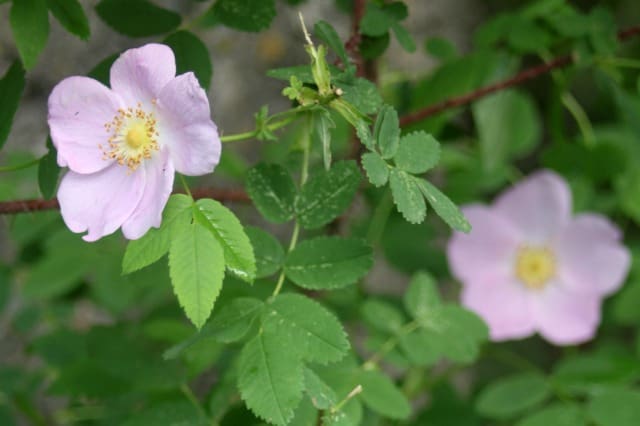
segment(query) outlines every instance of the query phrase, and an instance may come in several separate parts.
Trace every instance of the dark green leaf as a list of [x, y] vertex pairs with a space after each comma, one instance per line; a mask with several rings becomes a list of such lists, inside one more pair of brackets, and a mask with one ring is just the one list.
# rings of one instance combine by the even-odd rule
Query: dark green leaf
[[176, 59], [176, 70], [177, 74], [193, 71], [198, 79], [201, 86], [208, 90], [210, 84], [213, 70], [209, 53], [207, 47], [197, 36], [190, 32], [185, 30], [180, 30], [168, 36], [163, 42], [172, 48]]
[[414, 319], [419, 320], [423, 320], [429, 317], [433, 310], [438, 308], [441, 304], [440, 298], [435, 280], [432, 276], [424, 272], [419, 272], [413, 276], [403, 299], [405, 308]]
[[363, 241], [358, 239], [335, 237], [319, 237], [314, 239], [303, 241], [289, 254], [285, 266], [287, 277], [300, 286], [311, 289], [327, 289], [343, 287], [355, 282], [366, 274], [373, 264], [372, 249]]
[[360, 23], [360, 29], [362, 34], [375, 37], [385, 35], [393, 24], [394, 24], [395, 20], [392, 15], [376, 4], [372, 2], [368, 2], [367, 4], [365, 13]]
[[569, 403], [556, 403], [527, 416], [518, 422], [515, 426], [586, 426], [585, 416], [578, 405]]
[[364, 302], [361, 307], [362, 316], [365, 321], [376, 329], [387, 333], [394, 334], [400, 330], [402, 326], [406, 321], [405, 317], [399, 309], [387, 302], [376, 299], [369, 299]]
[[408, 222], [416, 224], [422, 222], [426, 215], [426, 205], [422, 194], [418, 184], [417, 179], [403, 171], [393, 168], [390, 172], [390, 186], [394, 202], [398, 210]]
[[49, 35], [49, 27], [48, 12], [46, 0], [15, 0], [12, 5], [9, 18], [15, 43], [25, 68], [29, 70], [36, 64], [38, 56], [45, 46]]
[[258, 2], [250, 0], [217, 0], [211, 9], [214, 19], [229, 27], [242, 31], [253, 32], [257, 32], [268, 28], [276, 15], [275, 0], [262, 0]]
[[343, 81], [339, 80], [335, 82], [335, 86], [343, 90], [342, 98], [351, 104], [363, 114], [373, 114], [378, 111], [378, 110], [382, 104], [382, 98], [375, 84], [368, 80], [363, 78], [357, 78], [349, 81]]
[[315, 23], [314, 30], [315, 36], [325, 42], [339, 57], [344, 65], [349, 65], [349, 60], [344, 44], [333, 27], [325, 21], [321, 20]]
[[415, 41], [409, 32], [403, 26], [396, 22], [391, 27], [399, 43], [405, 51], [412, 53], [416, 51], [416, 45]]
[[0, 81], [0, 112], [0, 149], [2, 148], [9, 134], [13, 122], [14, 116], [19, 104], [25, 85], [25, 80], [24, 71], [18, 61], [15, 61]]
[[294, 208], [294, 204], [296, 196], [296, 187], [289, 173], [281, 166], [274, 164], [266, 164], [262, 163], [249, 170], [246, 177], [246, 182], [247, 192], [257, 208], [264, 217], [269, 220], [277, 223], [288, 222], [293, 216]]
[[247, 227], [245, 230], [252, 244], [256, 261], [256, 278], [261, 278], [269, 276], [275, 273], [283, 266], [285, 258], [284, 249], [278, 240], [270, 234], [259, 228], [253, 227]]
[[60, 171], [57, 162], [57, 152], [49, 136], [46, 143], [48, 150], [47, 154], [41, 158], [38, 167], [38, 183], [40, 191], [45, 199], [49, 199], [53, 197], [57, 184]]
[[440, 146], [433, 136], [421, 131], [404, 135], [400, 140], [398, 150], [394, 158], [397, 167], [409, 173], [416, 174], [423, 173], [432, 168], [439, 162], [440, 156]]
[[85, 40], [89, 39], [90, 33], [89, 22], [78, 0], [47, 0], [48, 8], [60, 23], [70, 32]]
[[132, 37], [144, 37], [168, 33], [176, 28], [180, 25], [181, 19], [180, 15], [172, 11], [157, 6], [146, 0], [101, 0], [96, 6], [96, 11], [101, 19], [108, 25], [122, 34]]
[[492, 383], [482, 390], [477, 400], [476, 405], [478, 411], [485, 416], [497, 419], [504, 419], [511, 418], [520, 413], [530, 408], [539, 404], [549, 396], [551, 391], [547, 382], [543, 376], [533, 373], [522, 373], [520, 374], [497, 380]]
[[358, 377], [359, 381], [362, 386], [361, 398], [368, 407], [374, 411], [386, 417], [394, 419], [407, 419], [411, 413], [411, 406], [405, 395], [401, 392], [387, 376], [380, 372], [376, 371], [363, 371]]
[[418, 185], [420, 189], [431, 206], [436, 212], [449, 226], [455, 230], [467, 233], [471, 231], [471, 226], [457, 206], [447, 197], [435, 187], [427, 181], [422, 179], [417, 179]]
[[392, 106], [386, 105], [381, 108], [376, 121], [374, 129], [374, 138], [380, 150], [381, 155], [385, 159], [389, 159], [395, 156], [399, 144], [400, 136], [400, 132], [398, 115], [395, 109]]
[[379, 187], [384, 185], [387, 183], [389, 176], [389, 167], [385, 161], [375, 152], [369, 152], [362, 155], [362, 160], [361, 162], [369, 180], [373, 185]]
[[334, 164], [330, 170], [315, 174], [302, 188], [295, 202], [295, 209], [296, 215], [303, 228], [314, 229], [322, 226], [330, 222], [342, 213], [351, 203], [360, 183], [360, 171], [354, 161], [342, 161]]
[[617, 389], [613, 390], [605, 391], [594, 396], [590, 402], [588, 409], [589, 416], [598, 426], [633, 426], [637, 425], [640, 414], [640, 392], [629, 389]]

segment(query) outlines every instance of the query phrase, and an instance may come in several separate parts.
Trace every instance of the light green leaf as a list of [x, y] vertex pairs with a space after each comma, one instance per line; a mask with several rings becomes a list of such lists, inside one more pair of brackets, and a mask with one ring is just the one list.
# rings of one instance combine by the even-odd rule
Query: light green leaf
[[374, 138], [380, 150], [381, 156], [385, 159], [389, 159], [394, 157], [398, 148], [400, 137], [400, 131], [398, 115], [395, 109], [389, 105], [385, 105], [380, 109], [374, 128]]
[[471, 226], [457, 206], [447, 197], [435, 187], [427, 181], [423, 179], [415, 179], [420, 189], [431, 206], [435, 211], [449, 226], [455, 230], [467, 233], [471, 231]]
[[587, 410], [590, 418], [599, 426], [633, 426], [637, 425], [640, 414], [640, 392], [630, 389], [612, 389], [598, 394], [593, 397], [590, 402]]
[[183, 225], [172, 235], [169, 253], [169, 271], [174, 291], [187, 316], [198, 329], [202, 327], [211, 313], [215, 301], [221, 289], [224, 276], [224, 251], [217, 239], [209, 230], [197, 222]]
[[211, 9], [212, 17], [226, 26], [242, 31], [253, 32], [257, 32], [268, 28], [276, 15], [275, 0], [263, 0], [258, 2], [251, 0], [217, 0]]
[[407, 419], [411, 413], [411, 406], [406, 397], [387, 376], [380, 372], [376, 371], [362, 371], [358, 377], [359, 382], [362, 386], [361, 398], [370, 409], [386, 417], [394, 419]]
[[266, 164], [262, 163], [247, 171], [246, 184], [247, 192], [257, 208], [266, 219], [276, 223], [288, 222], [293, 216], [294, 206], [296, 194], [296, 187], [289, 173], [281, 166], [274, 164]]
[[263, 326], [261, 332], [247, 343], [242, 350], [239, 360], [239, 370], [238, 385], [241, 396], [249, 409], [259, 417], [275, 425], [284, 426], [292, 419], [296, 408], [302, 399], [303, 391], [303, 365], [298, 353], [295, 349], [297, 345], [289, 327], [280, 328], [274, 323], [267, 321]]
[[78, 0], [47, 0], [47, 4], [49, 9], [58, 21], [70, 32], [76, 35], [83, 40], [87, 40], [90, 35], [89, 23], [83, 9]]
[[278, 327], [290, 327], [297, 344], [305, 348], [304, 359], [310, 361], [324, 364], [340, 360], [350, 348], [345, 332], [341, 324], [335, 316], [320, 304], [304, 296], [296, 294], [285, 294], [278, 297], [267, 307], [266, 320], [277, 322]]
[[305, 390], [315, 407], [320, 410], [326, 410], [337, 404], [337, 396], [332, 388], [328, 385], [312, 370], [306, 367], [304, 369], [304, 380]]
[[123, 260], [122, 267], [123, 274], [127, 274], [145, 267], [157, 261], [169, 251], [172, 231], [175, 227], [181, 228], [191, 220], [191, 208], [194, 201], [189, 197], [182, 194], [176, 194], [171, 196], [163, 212], [163, 217], [160, 229], [150, 228], [145, 235], [136, 240], [132, 240], [128, 243]]
[[334, 84], [343, 91], [342, 98], [357, 109], [364, 114], [372, 114], [376, 113], [382, 104], [382, 98], [376, 85], [370, 81], [364, 78], [350, 78], [352, 79], [338, 80]]
[[414, 318], [418, 320], [427, 318], [434, 310], [441, 306], [441, 302], [436, 283], [433, 277], [429, 274], [425, 272], [418, 272], [412, 278], [408, 288], [403, 297], [404, 305], [408, 313]]
[[180, 15], [172, 11], [159, 7], [152, 3], [146, 0], [101, 0], [96, 6], [96, 11], [99, 17], [108, 25], [119, 33], [132, 37], [144, 37], [168, 33], [176, 28], [180, 25], [181, 19]]
[[534, 373], [522, 373], [494, 381], [481, 391], [476, 402], [476, 408], [482, 415], [496, 419], [506, 419], [511, 418], [526, 410], [539, 404], [549, 397], [551, 390], [544, 376]]
[[556, 403], [527, 416], [518, 422], [515, 426], [586, 426], [585, 416], [578, 405], [570, 403]]
[[38, 183], [40, 191], [45, 199], [49, 199], [53, 197], [57, 184], [60, 171], [57, 162], [57, 152], [49, 136], [46, 143], [48, 150], [47, 154], [41, 158], [38, 167]]
[[314, 35], [326, 43], [337, 55], [345, 66], [350, 62], [343, 42], [333, 27], [325, 21], [321, 20], [314, 24]]
[[273, 236], [267, 232], [259, 228], [253, 227], [247, 227], [245, 230], [252, 244], [256, 261], [256, 278], [261, 278], [269, 276], [275, 273], [283, 266], [285, 259], [285, 253], [283, 248], [279, 241]]
[[328, 289], [344, 287], [355, 282], [366, 274], [373, 264], [373, 257], [371, 248], [363, 240], [351, 238], [333, 237], [320, 237], [303, 241], [290, 253], [285, 264], [285, 270], [287, 277], [300, 286], [309, 289]]
[[387, 183], [389, 175], [389, 167], [379, 154], [373, 152], [369, 152], [362, 155], [362, 165], [366, 173], [369, 180], [374, 186], [379, 187], [384, 185]]
[[432, 136], [423, 131], [419, 131], [405, 135], [400, 140], [398, 150], [394, 158], [394, 161], [397, 167], [409, 173], [416, 174], [424, 173], [435, 166], [439, 162], [440, 154], [440, 145]]
[[330, 129], [335, 128], [335, 124], [331, 118], [330, 113], [325, 109], [320, 109], [313, 115], [314, 119], [313, 121], [315, 133], [320, 141], [322, 146], [323, 158], [325, 168], [328, 172], [331, 166], [332, 155], [331, 148], [331, 134]]
[[394, 202], [398, 210], [408, 222], [415, 224], [420, 223], [425, 219], [426, 213], [426, 205], [420, 189], [417, 183], [417, 179], [403, 171], [393, 168], [390, 172], [390, 186]]
[[314, 229], [329, 223], [343, 212], [351, 203], [360, 183], [360, 173], [355, 161], [342, 161], [334, 164], [330, 170], [317, 173], [303, 186], [295, 202], [295, 209], [296, 215], [302, 227], [309, 229]]
[[399, 309], [387, 302], [377, 299], [368, 299], [362, 304], [361, 309], [362, 315], [364, 320], [375, 328], [381, 331], [393, 334], [399, 331], [402, 326], [405, 322], [405, 317]]
[[514, 90], [506, 90], [494, 95], [489, 96], [473, 104], [472, 109], [474, 118], [478, 131], [480, 142], [482, 157], [486, 170], [492, 171], [498, 169], [513, 157], [519, 157], [528, 153], [539, 143], [541, 135], [541, 122], [535, 105], [529, 96]]
[[248, 282], [254, 281], [256, 270], [255, 259], [251, 243], [240, 222], [234, 214], [227, 208], [217, 201], [210, 199], [201, 199], [196, 202], [196, 206], [203, 216], [194, 215], [195, 220], [206, 219], [201, 221], [201, 225], [210, 230], [223, 248], [224, 252], [224, 261], [226, 266], [229, 270], [240, 278]]
[[168, 36], [163, 42], [165, 44], [172, 48], [176, 59], [176, 73], [179, 75], [190, 71], [194, 72], [201, 86], [208, 90], [210, 84], [213, 70], [209, 53], [207, 48], [200, 38], [188, 31], [184, 30], [180, 30]]
[[46, 45], [49, 33], [49, 27], [48, 12], [46, 0], [15, 0], [12, 4], [9, 18], [14, 39], [25, 69], [30, 70], [36, 63], [39, 55]]

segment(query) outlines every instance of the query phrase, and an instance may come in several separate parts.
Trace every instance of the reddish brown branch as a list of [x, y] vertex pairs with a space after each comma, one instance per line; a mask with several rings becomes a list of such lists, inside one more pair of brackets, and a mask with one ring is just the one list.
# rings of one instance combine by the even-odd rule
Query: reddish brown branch
[[[0, 202], [0, 215], [7, 214], [14, 214], [48, 210], [52, 210], [59, 209], [59, 204], [56, 198], [49, 200], [38, 199], [10, 201]], [[212, 198], [222, 202], [249, 202], [250, 200], [247, 194], [241, 190], [225, 189], [203, 188], [198, 188], [192, 191], [192, 194], [195, 199], [208, 198]]]
[[[453, 97], [445, 100], [404, 116], [400, 120], [400, 126], [406, 126], [415, 123], [449, 109], [465, 105], [485, 96], [520, 84], [556, 69], [565, 67], [574, 62], [572, 56], [562, 56], [545, 63], [524, 70], [512, 77], [494, 84], [479, 88], [471, 92], [457, 97]], [[640, 26], [635, 26], [618, 32], [618, 39], [622, 41], [640, 35]]]
[[360, 31], [360, 23], [364, 15], [366, 6], [366, 0], [354, 0], [353, 3], [351, 36], [345, 44], [345, 48], [350, 55], [356, 66], [357, 70], [357, 75], [361, 76], [365, 76], [364, 61], [360, 53], [361, 34]]

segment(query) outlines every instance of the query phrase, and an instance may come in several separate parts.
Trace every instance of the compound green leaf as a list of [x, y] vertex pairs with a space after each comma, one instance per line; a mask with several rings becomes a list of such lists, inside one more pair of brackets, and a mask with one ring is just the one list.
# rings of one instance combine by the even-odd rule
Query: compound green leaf
[[283, 248], [279, 241], [274, 236], [259, 228], [253, 227], [247, 227], [245, 230], [253, 246], [256, 263], [256, 278], [262, 278], [272, 275], [280, 269], [284, 263], [285, 259], [285, 253]]
[[182, 74], [186, 72], [193, 71], [202, 87], [208, 89], [211, 81], [213, 69], [209, 53], [207, 48], [200, 38], [188, 31], [184, 30], [180, 30], [168, 36], [163, 42], [172, 48], [176, 59], [176, 74]]
[[435, 211], [449, 226], [455, 230], [467, 233], [471, 231], [471, 226], [457, 206], [445, 195], [430, 183], [423, 179], [416, 179], [418, 186], [431, 206]]
[[100, 18], [108, 25], [119, 33], [132, 37], [144, 37], [168, 33], [178, 27], [181, 22], [181, 16], [174, 12], [160, 7], [146, 0], [101, 0], [96, 6], [96, 11]]
[[330, 222], [342, 213], [351, 203], [360, 183], [360, 173], [355, 161], [342, 161], [334, 164], [331, 169], [317, 173], [303, 186], [295, 202], [295, 209], [296, 215], [302, 227], [309, 229], [317, 228]]
[[46, 0], [15, 0], [12, 5], [9, 18], [14, 39], [25, 69], [30, 70], [36, 64], [38, 56], [45, 46], [49, 35], [49, 27], [48, 12]]
[[255, 206], [266, 219], [276, 223], [288, 222], [293, 216], [296, 193], [296, 187], [289, 173], [281, 166], [274, 164], [266, 164], [262, 163], [247, 171], [246, 184], [247, 191]]
[[256, 270], [256, 264], [252, 245], [241, 224], [237, 217], [227, 208], [217, 201], [210, 199], [201, 199], [196, 202], [196, 206], [203, 216], [193, 215], [196, 220], [202, 219], [201, 224], [211, 231], [222, 247], [224, 251], [224, 261], [228, 269], [240, 278], [248, 282], [254, 281]]
[[242, 350], [239, 360], [239, 370], [238, 385], [241, 396], [249, 409], [259, 417], [272, 424], [284, 426], [293, 418], [295, 410], [302, 398], [304, 386], [303, 380], [303, 365], [298, 353], [295, 349], [298, 345], [289, 327], [279, 327], [274, 323], [267, 321], [263, 326], [261, 332], [248, 342]]
[[309, 289], [330, 289], [343, 287], [352, 284], [365, 275], [371, 267], [373, 263], [372, 249], [362, 240], [353, 238], [331, 237], [320, 237], [303, 241], [289, 254], [285, 264], [285, 272], [288, 278], [300, 286]]
[[390, 186], [394, 202], [398, 210], [408, 222], [415, 224], [420, 223], [425, 219], [426, 213], [426, 205], [418, 183], [418, 180], [404, 171], [393, 168], [390, 172]]
[[535, 373], [522, 373], [494, 381], [481, 391], [476, 402], [476, 407], [479, 413], [485, 416], [496, 419], [505, 419], [513, 417], [526, 410], [541, 403], [549, 396], [551, 391], [548, 383], [544, 377]]
[[424, 173], [435, 166], [439, 162], [440, 154], [440, 145], [432, 136], [423, 131], [419, 131], [405, 135], [400, 140], [398, 150], [394, 158], [395, 163], [397, 167], [409, 173], [416, 174]]
[[373, 152], [369, 152], [362, 155], [362, 165], [366, 173], [369, 180], [374, 186], [379, 187], [384, 185], [387, 183], [389, 176], [389, 167], [379, 154]]
[[221, 289], [224, 276], [224, 250], [212, 232], [197, 222], [184, 224], [172, 235], [169, 252], [169, 271], [174, 291], [187, 316], [198, 329], [202, 327], [211, 313], [215, 301]]
[[88, 39], [90, 35], [90, 29], [88, 20], [80, 3], [76, 0], [47, 0], [47, 4], [49, 9], [62, 26], [75, 35], [84, 40]]
[[211, 10], [213, 19], [231, 28], [243, 31], [252, 32], [257, 32], [268, 28], [276, 15], [275, 0], [262, 0], [258, 2], [251, 0], [217, 0]]
[[267, 314], [268, 321], [277, 321], [280, 327], [286, 326], [292, 328], [292, 334], [297, 336], [296, 343], [305, 347], [304, 359], [310, 361], [324, 364], [340, 360], [346, 353], [350, 347], [346, 334], [341, 324], [335, 316], [320, 304], [302, 295], [294, 294], [279, 295], [268, 307]]
[[406, 397], [387, 376], [380, 372], [379, 371], [362, 371], [358, 377], [359, 382], [362, 386], [362, 390], [361, 397], [364, 403], [372, 410], [386, 417], [394, 419], [407, 419], [411, 413], [411, 406]]

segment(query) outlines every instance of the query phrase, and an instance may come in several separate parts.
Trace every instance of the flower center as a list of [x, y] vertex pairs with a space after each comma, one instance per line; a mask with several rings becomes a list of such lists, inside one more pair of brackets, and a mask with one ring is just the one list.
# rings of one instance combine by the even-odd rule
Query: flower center
[[107, 145], [100, 144], [99, 148], [103, 151], [103, 159], [114, 159], [121, 165], [125, 165], [134, 172], [144, 159], [150, 159], [154, 151], [160, 150], [156, 139], [159, 135], [155, 118], [153, 112], [149, 113], [143, 110], [140, 103], [136, 108], [119, 109], [112, 121], [103, 125], [109, 136]]
[[542, 247], [534, 247], [524, 246], [519, 249], [516, 258], [515, 270], [517, 278], [528, 288], [537, 290], [544, 288], [548, 281], [555, 273], [555, 259], [552, 252], [548, 248]]

